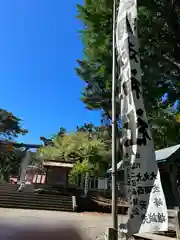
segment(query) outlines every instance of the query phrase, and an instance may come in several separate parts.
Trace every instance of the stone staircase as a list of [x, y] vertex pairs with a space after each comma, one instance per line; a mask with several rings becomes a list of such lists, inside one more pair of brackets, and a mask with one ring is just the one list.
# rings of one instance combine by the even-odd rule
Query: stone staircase
[[0, 208], [19, 208], [28, 209], [47, 210], [64, 211], [73, 212], [74, 197], [72, 196], [57, 195], [41, 194], [43, 193], [28, 192], [28, 185], [26, 191], [18, 192], [17, 191], [19, 185], [14, 184], [0, 184]]

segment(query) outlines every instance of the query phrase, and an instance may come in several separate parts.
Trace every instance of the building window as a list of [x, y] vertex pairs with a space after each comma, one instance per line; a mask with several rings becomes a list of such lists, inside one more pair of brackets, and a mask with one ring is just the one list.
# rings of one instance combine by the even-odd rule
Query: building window
[[95, 179], [95, 189], [99, 188], [98, 187], [98, 179]]
[[90, 188], [93, 189], [94, 187], [94, 179], [91, 179], [90, 182]]

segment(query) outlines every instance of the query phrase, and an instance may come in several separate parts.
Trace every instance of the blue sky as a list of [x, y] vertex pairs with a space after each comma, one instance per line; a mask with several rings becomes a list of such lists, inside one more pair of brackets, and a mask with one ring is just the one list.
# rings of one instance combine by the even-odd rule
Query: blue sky
[[76, 3], [82, 3], [84, 0], [72, 0], [68, 1], [54, 0], [0, 0], [0, 76], [1, 82], [0, 107], [12, 112], [16, 115], [23, 119], [22, 125], [30, 131], [27, 136], [20, 138], [20, 140], [29, 143], [40, 143], [39, 136], [43, 135], [47, 137], [57, 132], [61, 125], [70, 131], [75, 129], [76, 125], [91, 121], [98, 125], [99, 121], [99, 113], [88, 111], [80, 101], [80, 93], [84, 84], [76, 75], [74, 68], [76, 65], [76, 59], [81, 58], [83, 51], [81, 41], [77, 32], [82, 27], [76, 18]]

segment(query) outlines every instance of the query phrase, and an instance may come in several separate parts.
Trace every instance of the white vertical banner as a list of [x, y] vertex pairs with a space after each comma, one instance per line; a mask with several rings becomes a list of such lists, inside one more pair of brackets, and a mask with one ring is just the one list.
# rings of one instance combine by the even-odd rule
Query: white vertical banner
[[120, 72], [118, 83], [120, 88], [120, 92], [119, 96], [121, 103], [121, 115], [123, 127], [123, 136], [122, 140], [124, 157], [125, 174], [130, 205], [131, 205], [129, 217], [126, 228], [129, 235], [136, 233], [160, 231], [166, 231], [168, 228], [168, 217], [166, 203], [162, 187], [158, 168], [155, 157], [155, 153], [153, 141], [149, 127], [144, 106], [141, 81], [141, 74], [139, 54], [139, 48], [136, 25], [137, 13], [137, 4], [136, 0], [121, 0], [120, 2], [117, 20], [116, 42]]

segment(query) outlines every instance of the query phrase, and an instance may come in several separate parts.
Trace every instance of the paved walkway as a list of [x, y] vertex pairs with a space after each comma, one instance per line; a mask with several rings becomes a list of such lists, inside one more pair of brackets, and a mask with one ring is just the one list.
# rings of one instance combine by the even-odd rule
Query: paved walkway
[[[93, 240], [96, 239], [103, 239], [103, 235], [106, 233], [108, 228], [112, 226], [112, 218], [110, 214], [87, 213], [77, 213], [61, 212], [37, 210], [33, 210], [11, 209], [6, 209], [0, 208], [0, 224], [9, 224], [16, 225], [20, 226], [28, 224], [33, 224], [37, 225], [40, 224], [46, 224], [55, 226], [59, 226], [66, 223], [71, 224], [80, 229], [83, 233], [87, 234], [88, 238]], [[119, 216], [119, 221], [123, 221], [125, 220], [123, 216]]]

